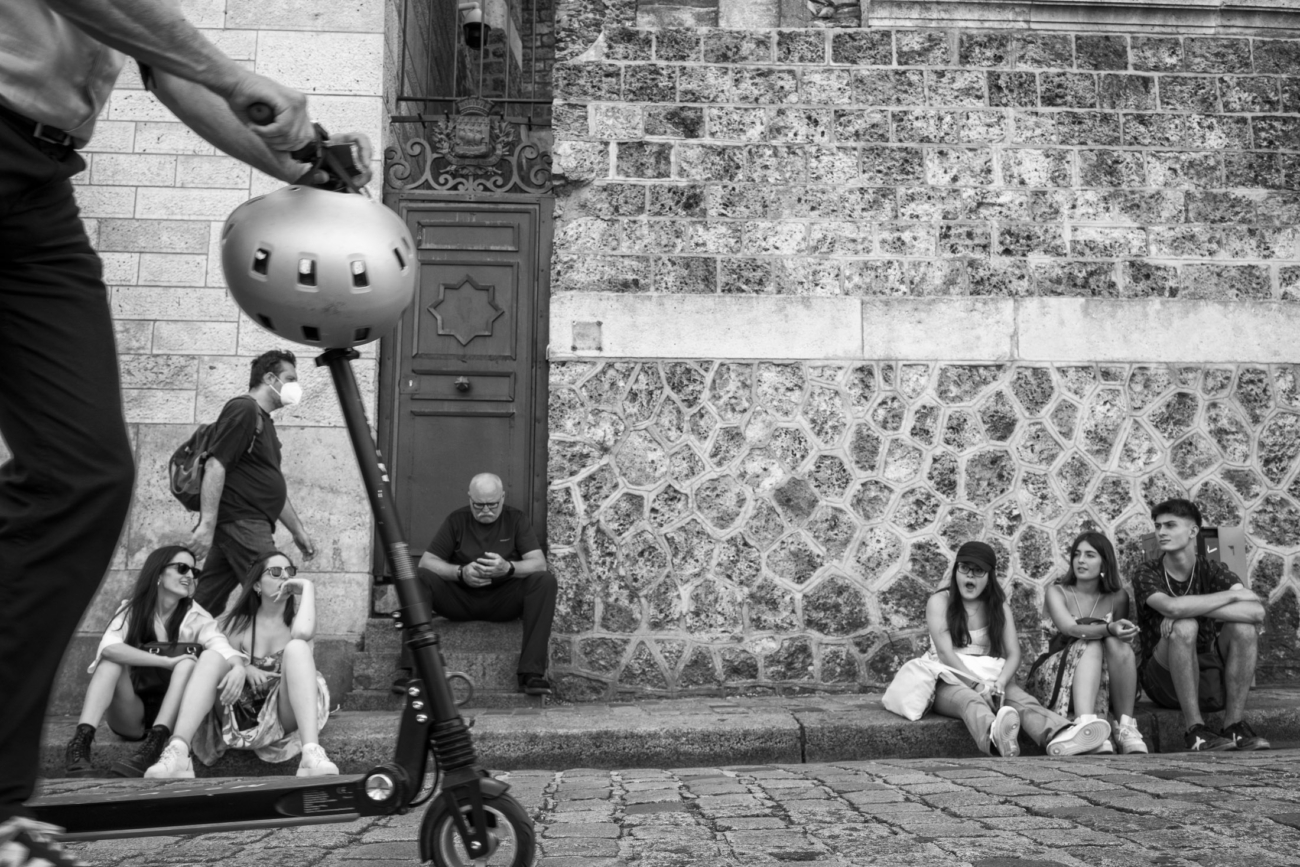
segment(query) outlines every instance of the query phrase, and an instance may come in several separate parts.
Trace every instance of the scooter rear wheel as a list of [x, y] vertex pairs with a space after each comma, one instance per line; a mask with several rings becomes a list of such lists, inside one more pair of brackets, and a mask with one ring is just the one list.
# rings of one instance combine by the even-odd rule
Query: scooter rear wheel
[[[421, 826], [421, 834], [425, 851], [429, 853], [433, 864], [442, 867], [530, 867], [534, 857], [535, 841], [533, 825], [526, 812], [513, 798], [507, 794], [499, 796], [484, 796], [484, 802], [489, 833], [495, 842], [488, 856], [476, 860], [469, 856], [455, 826], [445, 800], [439, 795], [427, 811]], [[462, 815], [468, 824], [470, 810], [468, 806], [462, 808]]]

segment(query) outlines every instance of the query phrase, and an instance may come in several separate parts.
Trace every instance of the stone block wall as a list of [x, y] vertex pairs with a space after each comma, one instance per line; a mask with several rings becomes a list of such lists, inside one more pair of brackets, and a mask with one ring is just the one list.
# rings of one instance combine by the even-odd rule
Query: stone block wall
[[[89, 236], [103, 259], [117, 335], [126, 415], [139, 473], [131, 513], [112, 566], [67, 658], [54, 701], [58, 711], [80, 707], [87, 647], [91, 649], [148, 553], [159, 545], [187, 538], [194, 518], [172, 499], [166, 487], [166, 461], [197, 423], [214, 420], [225, 400], [247, 390], [251, 359], [267, 349], [287, 346], [297, 353], [306, 396], [301, 405], [275, 414], [291, 497], [320, 550], [314, 561], [302, 563], [286, 531], [277, 534], [278, 545], [294, 554], [318, 586], [320, 642], [353, 645], [364, 631], [369, 602], [371, 520], [328, 374], [312, 365], [313, 350], [281, 341], [243, 316], [226, 292], [220, 265], [219, 231], [234, 207], [281, 184], [223, 155], [186, 128], [142, 88], [134, 64], [128, 63], [86, 151], [87, 171], [74, 180]], [[384, 5], [376, 0], [314, 5], [310, 14], [290, 0], [205, 0], [184, 3], [187, 16], [227, 53], [253, 69], [309, 93], [313, 116], [332, 131], [359, 130], [383, 142]], [[376, 361], [373, 349], [355, 364], [365, 394], [373, 401]], [[336, 691], [348, 685], [344, 672], [329, 672]]]
[[1296, 173], [1300, 167], [1297, 29], [1201, 36], [1085, 25], [1053, 30], [1019, 20], [943, 28], [937, 19], [879, 29], [631, 28], [623, 5], [576, 3], [603, 31], [561, 30], [555, 85], [557, 217], [553, 265], [550, 540], [563, 594], [551, 661], [566, 694], [580, 698], [700, 691], [879, 688], [923, 642], [922, 607], [963, 539], [982, 537], [996, 546], [1030, 660], [1040, 646], [1042, 588], [1062, 572], [1067, 545], [1085, 527], [1107, 531], [1131, 567], [1153, 503], [1176, 493], [1198, 500], [1212, 523], [1245, 527], [1250, 548], [1247, 581], [1270, 601], [1260, 681], [1296, 677], [1300, 536], [1294, 325], [1300, 324]]

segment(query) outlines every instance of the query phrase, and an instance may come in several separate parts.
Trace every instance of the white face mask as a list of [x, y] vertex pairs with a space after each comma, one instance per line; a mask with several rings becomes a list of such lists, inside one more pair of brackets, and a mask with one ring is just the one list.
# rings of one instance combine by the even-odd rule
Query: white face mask
[[298, 404], [302, 400], [303, 392], [301, 385], [297, 382], [290, 382], [286, 383], [282, 383], [282, 388], [276, 391], [281, 401], [284, 406], [293, 406]]

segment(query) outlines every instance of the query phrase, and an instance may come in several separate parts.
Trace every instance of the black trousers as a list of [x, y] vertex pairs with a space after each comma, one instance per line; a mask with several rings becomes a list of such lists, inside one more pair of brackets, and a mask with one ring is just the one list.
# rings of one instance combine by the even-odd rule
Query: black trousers
[[38, 141], [7, 116], [0, 116], [0, 434], [13, 456], [0, 469], [0, 820], [23, 811], [22, 805], [32, 794], [39, 765], [42, 726], [52, 684], [65, 650], [108, 567], [129, 508], [134, 475], [132, 452], [124, 422], [114, 335], [100, 261], [87, 239], [68, 179], [85, 165], [73, 150]]
[[[434, 613], [450, 620], [461, 621], [477, 620], [499, 622], [523, 619], [523, 643], [517, 670], [519, 674], [544, 675], [547, 669], [549, 640], [554, 617], [557, 593], [557, 581], [550, 571], [534, 573], [494, 586], [482, 588], [469, 588], [457, 582], [446, 581], [422, 569], [419, 573], [419, 585]], [[409, 652], [404, 645], [400, 665], [409, 668], [411, 664]]]
[[264, 520], [243, 519], [217, 525], [212, 547], [203, 563], [201, 576], [193, 596], [197, 603], [215, 617], [220, 618], [227, 605], [232, 590], [246, 587], [249, 582], [248, 571], [254, 562], [265, 553], [275, 550], [273, 538], [273, 526]]

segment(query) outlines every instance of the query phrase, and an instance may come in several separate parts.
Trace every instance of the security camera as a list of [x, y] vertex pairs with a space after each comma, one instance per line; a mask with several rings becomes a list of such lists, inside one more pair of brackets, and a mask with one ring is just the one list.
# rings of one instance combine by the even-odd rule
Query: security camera
[[476, 2], [466, 2], [459, 5], [464, 33], [465, 44], [469, 49], [481, 50], [491, 28], [483, 22], [483, 13], [480, 3]]

